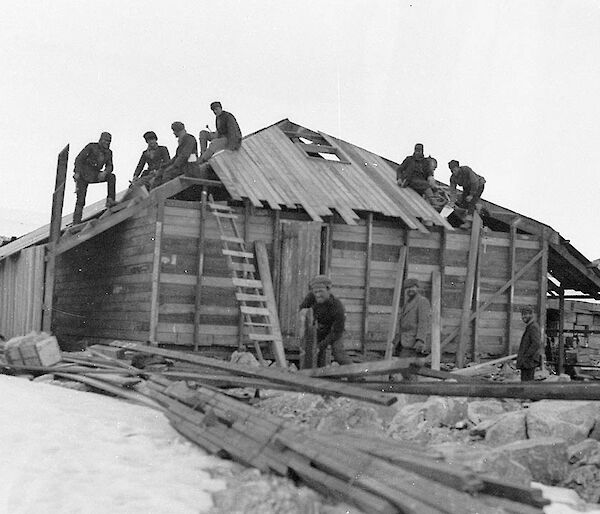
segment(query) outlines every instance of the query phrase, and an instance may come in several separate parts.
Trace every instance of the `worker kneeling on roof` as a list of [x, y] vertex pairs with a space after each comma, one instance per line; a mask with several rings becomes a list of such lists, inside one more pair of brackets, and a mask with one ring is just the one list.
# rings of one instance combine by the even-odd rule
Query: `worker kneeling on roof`
[[158, 170], [154, 183], [155, 187], [163, 184], [185, 173], [189, 175], [193, 174], [192, 170], [197, 167], [198, 155], [198, 147], [196, 138], [187, 132], [183, 123], [179, 121], [174, 121], [171, 126], [174, 135], [178, 140], [178, 145], [175, 156], [168, 161]]
[[331, 345], [333, 357], [340, 365], [352, 364], [352, 360], [348, 356], [344, 349], [345, 315], [345, 310], [342, 302], [331, 293], [332, 281], [325, 275], [317, 275], [310, 282], [310, 291], [301, 304], [300, 309], [312, 308], [315, 321], [317, 325], [317, 343], [318, 347], [317, 366], [322, 367], [326, 365], [326, 348]]
[[[471, 229], [474, 210], [480, 210], [480, 201], [486, 182], [484, 178], [476, 173], [468, 166], [460, 166], [459, 160], [451, 160], [448, 164], [452, 174], [450, 178], [450, 195], [452, 200], [455, 201], [457, 206], [466, 210], [467, 214], [460, 228]], [[462, 186], [462, 193], [458, 201], [456, 201], [457, 193], [457, 186]]]
[[417, 143], [414, 148], [414, 154], [406, 157], [396, 170], [397, 176], [397, 182], [400, 187], [408, 187], [414, 190], [425, 198], [430, 204], [434, 203], [433, 192], [437, 187], [433, 174], [437, 166], [437, 161], [430, 156], [426, 158], [423, 152], [423, 144]]

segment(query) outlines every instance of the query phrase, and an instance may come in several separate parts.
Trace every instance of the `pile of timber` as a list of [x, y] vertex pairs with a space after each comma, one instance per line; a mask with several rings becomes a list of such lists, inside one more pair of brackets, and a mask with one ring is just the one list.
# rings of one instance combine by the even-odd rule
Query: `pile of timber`
[[[472, 473], [468, 468], [447, 464], [439, 453], [396, 440], [341, 433], [329, 434], [303, 428], [238, 400], [199, 378], [211, 370], [224, 384], [232, 376], [273, 386], [328, 395], [345, 396], [384, 405], [392, 404], [396, 396], [367, 389], [368, 382], [347, 382], [270, 368], [247, 368], [197, 355], [138, 345], [115, 343], [117, 347], [173, 359], [195, 365], [196, 371], [173, 372], [139, 369], [120, 359], [96, 352], [65, 356], [62, 363], [49, 367], [28, 367], [27, 372], [45, 373], [82, 382], [97, 390], [157, 409], [164, 413], [177, 431], [209, 452], [233, 459], [245, 465], [297, 480], [332, 498], [352, 504], [369, 513], [409, 513], [422, 514], [445, 513], [540, 513], [547, 503], [538, 490]], [[375, 374], [384, 374], [407, 364], [393, 361], [386, 367], [379, 363], [363, 363], [361, 372], [347, 368], [335, 373], [343, 378], [368, 375], [365, 366], [370, 367]], [[312, 375], [328, 375], [324, 370], [312, 370]], [[184, 382], [172, 373], [187, 374]], [[25, 368], [12, 366], [12, 371]]]

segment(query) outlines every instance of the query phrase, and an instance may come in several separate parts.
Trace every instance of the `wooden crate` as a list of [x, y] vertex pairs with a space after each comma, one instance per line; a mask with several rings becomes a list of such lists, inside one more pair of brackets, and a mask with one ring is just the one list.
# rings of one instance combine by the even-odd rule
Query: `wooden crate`
[[7, 342], [5, 348], [5, 358], [9, 364], [25, 366], [51, 366], [61, 361], [61, 353], [56, 338], [45, 333], [35, 333], [33, 332], [24, 336], [16, 337]]

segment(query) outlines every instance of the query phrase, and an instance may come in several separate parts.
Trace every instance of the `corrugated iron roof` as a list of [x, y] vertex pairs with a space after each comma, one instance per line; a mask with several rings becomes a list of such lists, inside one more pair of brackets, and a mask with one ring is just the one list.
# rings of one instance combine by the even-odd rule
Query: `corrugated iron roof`
[[[248, 198], [253, 205], [262, 207], [264, 203], [273, 209], [288, 208], [303, 208], [315, 221], [321, 221], [323, 216], [331, 216], [334, 210], [349, 224], [355, 224], [358, 217], [355, 211], [367, 211], [401, 219], [409, 228], [425, 231], [422, 221], [452, 229], [445, 219], [412, 189], [397, 187], [396, 174], [391, 162], [379, 156], [349, 143], [320, 132], [315, 132], [285, 120], [276, 124], [245, 137], [241, 149], [234, 152], [227, 151], [216, 154], [210, 161], [213, 169], [234, 199]], [[324, 141], [323, 147], [335, 152], [337, 161], [319, 158], [315, 151], [311, 156], [303, 149], [303, 145], [289, 138], [292, 133], [296, 135], [296, 140], [304, 135]], [[307, 149], [320, 148], [309, 142]]]

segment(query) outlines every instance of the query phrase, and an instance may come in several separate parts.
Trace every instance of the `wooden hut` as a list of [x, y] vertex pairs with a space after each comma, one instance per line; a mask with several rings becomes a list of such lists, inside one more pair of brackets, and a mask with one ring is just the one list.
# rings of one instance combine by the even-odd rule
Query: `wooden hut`
[[[342, 300], [347, 310], [348, 351], [383, 353], [394, 314], [394, 295], [403, 278], [416, 277], [441, 316], [439, 331], [447, 359], [460, 347], [469, 359], [477, 360], [504, 355], [518, 347], [521, 331], [519, 307], [533, 304], [544, 324], [549, 273], [564, 286], [598, 298], [600, 290], [600, 274], [585, 267], [588, 261], [548, 226], [486, 201], [483, 228], [472, 231], [457, 229], [412, 190], [399, 188], [395, 181], [395, 163], [352, 144], [284, 120], [245, 137], [239, 152], [222, 151], [211, 158], [211, 176], [205, 179], [178, 178], [152, 192], [147, 198], [127, 203], [120, 211], [94, 219], [102, 211], [95, 205], [87, 212], [95, 221], [79, 233], [64, 235], [58, 243], [51, 317], [52, 330], [61, 341], [105, 342], [114, 339], [151, 342], [190, 350], [231, 351], [248, 341], [230, 272], [222, 252], [222, 235], [208, 201], [209, 194], [220, 204], [230, 206], [237, 217], [235, 224], [249, 249], [258, 240], [266, 246], [281, 332], [288, 357], [296, 351], [298, 305], [307, 291], [309, 277], [318, 273], [328, 273], [334, 282], [334, 294]], [[0, 248], [0, 260], [44, 239], [47, 229]]]

